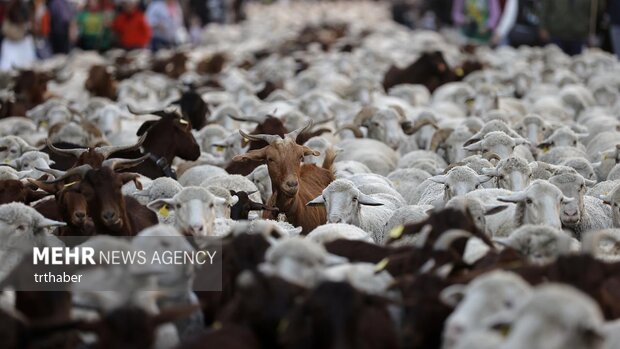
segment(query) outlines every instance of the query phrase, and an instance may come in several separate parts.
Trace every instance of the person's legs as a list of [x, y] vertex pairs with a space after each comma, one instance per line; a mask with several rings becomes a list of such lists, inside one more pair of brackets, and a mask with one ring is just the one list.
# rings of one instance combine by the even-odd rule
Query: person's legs
[[567, 40], [556, 38], [552, 38], [551, 42], [559, 47], [562, 51], [568, 55], [572, 56], [577, 55], [581, 53], [584, 45], [584, 41], [580, 40]]
[[611, 38], [612, 44], [613, 49], [617, 57], [620, 58], [620, 25], [612, 25], [610, 29]]

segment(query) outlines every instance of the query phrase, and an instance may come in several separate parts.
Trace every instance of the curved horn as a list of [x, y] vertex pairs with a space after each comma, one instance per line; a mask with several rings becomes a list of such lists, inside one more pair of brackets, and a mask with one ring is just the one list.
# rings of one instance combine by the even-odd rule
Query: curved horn
[[247, 139], [255, 141], [264, 141], [270, 144], [282, 139], [281, 137], [277, 135], [259, 134], [255, 135], [251, 135], [246, 133], [241, 130], [238, 131], [241, 135], [241, 136]]
[[378, 110], [376, 107], [370, 106], [364, 106], [358, 113], [355, 117], [353, 123], [355, 125], [359, 127], [368, 119], [372, 117]]
[[335, 135], [345, 130], [351, 130], [356, 138], [363, 138], [364, 136], [362, 132], [360, 131], [358, 127], [353, 124], [345, 124], [337, 130], [334, 134]]
[[105, 160], [112, 154], [119, 151], [129, 151], [137, 149], [142, 145], [148, 133], [144, 133], [139, 139], [136, 144], [131, 145], [115, 146], [106, 146], [98, 147], [94, 149], [98, 154], [102, 155]]
[[161, 112], [162, 114], [164, 110], [151, 110], [153, 111], [138, 110], [134, 109], [134, 107], [129, 104], [127, 104], [127, 108], [130, 113], [137, 115], [152, 115], [161, 116]]
[[150, 157], [150, 153], [148, 153], [140, 158], [134, 159], [124, 159], [118, 158], [108, 159], [103, 161], [101, 167], [107, 167], [113, 170], [120, 170], [130, 168], [135, 166], [141, 163]]
[[439, 128], [437, 124], [433, 121], [429, 119], [426, 119], [422, 120], [416, 120], [416, 122], [410, 127], [406, 129], [408, 130], [404, 130], [405, 134], [409, 135], [414, 134], [420, 130], [423, 127], [427, 125], [431, 125], [433, 128], [437, 129]]
[[443, 142], [452, 134], [453, 130], [454, 129], [448, 128], [446, 129], [440, 129], [438, 130], [434, 133], [429, 147], [431, 151], [436, 151]]
[[47, 173], [52, 175], [54, 178], [58, 178], [64, 176], [66, 173], [66, 171], [59, 170], [50, 168], [43, 168], [35, 167], [35, 169], [41, 172]]
[[84, 153], [88, 151], [88, 148], [81, 148], [63, 149], [55, 147], [50, 141], [48, 137], [46, 140], [46, 144], [51, 151], [57, 154], [62, 155], [69, 155], [78, 158]]
[[284, 138], [289, 138], [295, 141], [300, 134], [310, 129], [313, 125], [313, 123], [311, 119], [306, 125], [302, 127], [288, 133], [284, 135]]
[[227, 116], [236, 121], [243, 122], [261, 123], [264, 122], [267, 117], [268, 116], [263, 117], [257, 116], [246, 116], [242, 117], [238, 116], [235, 116], [231, 114], [226, 114]]
[[482, 158], [483, 158], [489, 161], [494, 160], [500, 161], [501, 159], [501, 157], [497, 154], [493, 152], [488, 152], [483, 154], [482, 153]]
[[44, 182], [44, 183], [48, 184], [52, 184], [64, 181], [64, 180], [74, 176], [78, 176], [82, 179], [86, 174], [87, 172], [93, 169], [90, 165], [83, 165], [76, 167], [72, 168], [67, 171], [61, 176], [53, 180]]

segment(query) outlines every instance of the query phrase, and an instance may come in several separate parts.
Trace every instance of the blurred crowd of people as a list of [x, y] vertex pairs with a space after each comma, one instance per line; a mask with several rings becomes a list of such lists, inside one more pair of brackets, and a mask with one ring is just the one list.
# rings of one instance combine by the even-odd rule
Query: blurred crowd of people
[[497, 45], [542, 45], [553, 42], [569, 55], [579, 54], [585, 46], [598, 46], [614, 52], [620, 57], [620, 0], [398, 0], [393, 6], [393, 17], [397, 22], [413, 28], [438, 29], [444, 26], [456, 26], [471, 43]]
[[0, 38], [2, 42], [0, 49], [0, 70], [31, 66], [36, 59], [46, 58], [54, 54], [67, 53], [75, 46], [85, 50], [103, 51], [113, 47], [127, 49], [150, 48], [154, 51], [187, 43], [197, 43], [201, 28], [209, 22], [237, 21], [243, 18], [241, 7], [241, 0], [235, 0], [231, 3], [225, 0], [151, 0], [147, 3], [142, 0], [12, 0], [0, 1]]

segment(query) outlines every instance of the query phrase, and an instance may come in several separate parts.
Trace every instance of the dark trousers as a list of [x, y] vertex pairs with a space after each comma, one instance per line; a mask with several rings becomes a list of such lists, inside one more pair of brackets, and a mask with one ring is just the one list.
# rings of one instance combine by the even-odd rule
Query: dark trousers
[[552, 38], [551, 42], [558, 46], [567, 54], [571, 56], [577, 55], [581, 53], [585, 44], [585, 40], [568, 40], [556, 38]]
[[65, 33], [56, 33], [52, 32], [49, 37], [49, 41], [53, 54], [68, 54], [70, 50], [69, 34], [68, 31]]

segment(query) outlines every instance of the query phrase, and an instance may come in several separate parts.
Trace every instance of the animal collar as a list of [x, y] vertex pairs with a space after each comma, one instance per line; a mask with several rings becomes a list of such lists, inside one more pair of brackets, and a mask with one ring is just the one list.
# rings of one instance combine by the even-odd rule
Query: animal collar
[[165, 176], [169, 177], [176, 180], [177, 179], [175, 170], [174, 170], [168, 162], [165, 157], [159, 157], [153, 154], [149, 154], [149, 158], [161, 169]]

